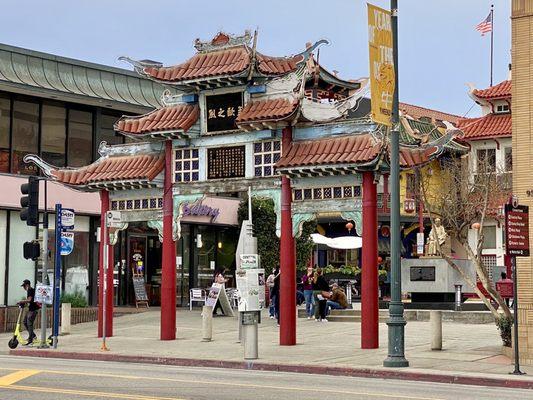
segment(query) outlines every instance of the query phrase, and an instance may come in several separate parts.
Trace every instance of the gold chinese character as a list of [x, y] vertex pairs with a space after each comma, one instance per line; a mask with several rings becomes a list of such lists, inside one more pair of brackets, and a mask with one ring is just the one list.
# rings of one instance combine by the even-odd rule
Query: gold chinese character
[[225, 118], [225, 110], [221, 108], [218, 109], [217, 117], [221, 118]]
[[228, 107], [227, 110], [227, 117], [230, 117], [235, 116], [235, 108], [233, 107]]
[[216, 110], [214, 109], [209, 109], [208, 114], [208, 119], [217, 118], [216, 114]]
[[238, 106], [237, 113], [238, 116], [242, 110], [242, 106]]

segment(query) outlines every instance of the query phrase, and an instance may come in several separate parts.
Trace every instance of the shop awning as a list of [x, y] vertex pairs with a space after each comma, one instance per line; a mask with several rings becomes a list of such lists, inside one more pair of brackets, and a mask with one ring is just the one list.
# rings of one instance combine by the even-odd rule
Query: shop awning
[[329, 238], [318, 233], [310, 234], [314, 244], [322, 244], [326, 245], [331, 248], [338, 249], [356, 249], [362, 247], [362, 238], [355, 236], [345, 236], [333, 238]]

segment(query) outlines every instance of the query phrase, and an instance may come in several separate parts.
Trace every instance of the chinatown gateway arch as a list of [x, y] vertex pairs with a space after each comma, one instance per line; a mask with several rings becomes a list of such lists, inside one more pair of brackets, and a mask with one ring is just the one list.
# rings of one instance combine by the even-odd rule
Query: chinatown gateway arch
[[[99, 146], [100, 158], [90, 165], [77, 168], [60, 168], [48, 164], [37, 156], [27, 156], [48, 179], [82, 192], [100, 192], [102, 227], [108, 210], [121, 210], [123, 230], [140, 222], [157, 231], [162, 247], [160, 286], [161, 321], [160, 340], [176, 339], [177, 282], [184, 276], [177, 274], [176, 260], [181, 258], [177, 244], [183, 234], [184, 208], [221, 195], [245, 198], [250, 187], [252, 196], [272, 199], [275, 206], [277, 234], [280, 238], [280, 345], [296, 345], [296, 278], [295, 239], [300, 233], [303, 222], [334, 213], [346, 221], [353, 221], [357, 235], [362, 236], [361, 348], [378, 348], [378, 254], [377, 185], [389, 172], [389, 146], [386, 127], [373, 123], [364, 107], [367, 79], [344, 80], [322, 67], [313, 53], [327, 40], [310, 43], [299, 53], [285, 57], [269, 56], [258, 51], [257, 35], [246, 31], [244, 35], [234, 36], [220, 32], [210, 41], [194, 41], [195, 54], [181, 64], [165, 66], [158, 62], [120, 58], [131, 64], [139, 75], [167, 85], [162, 107], [143, 115], [122, 117], [114, 125], [115, 131], [128, 139], [126, 144], [108, 146], [104, 141]], [[453, 140], [460, 130], [438, 128], [430, 123], [402, 117], [400, 123], [400, 167], [406, 169], [428, 163], [446, 151], [456, 151], [460, 146]], [[102, 336], [105, 317], [106, 337], [113, 336], [113, 289], [103, 298], [104, 279], [99, 279], [99, 314], [98, 335]], [[107, 253], [109, 267], [117, 263], [111, 240], [105, 253], [102, 228], [99, 257], [99, 276], [104, 277], [103, 256]], [[109, 268], [105, 277], [108, 287], [113, 287], [113, 268]]]

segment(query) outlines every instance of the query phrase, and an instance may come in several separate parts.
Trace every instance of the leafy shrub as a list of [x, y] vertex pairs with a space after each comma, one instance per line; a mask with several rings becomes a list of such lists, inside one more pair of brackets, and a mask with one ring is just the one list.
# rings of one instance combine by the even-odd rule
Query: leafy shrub
[[508, 347], [512, 347], [512, 327], [514, 322], [514, 318], [510, 317], [502, 316], [496, 320], [496, 324], [500, 332], [500, 335], [504, 346]]
[[81, 292], [78, 292], [74, 293], [64, 293], [61, 295], [60, 302], [63, 303], [70, 303], [72, 308], [84, 308], [88, 306], [87, 301], [84, 294]]

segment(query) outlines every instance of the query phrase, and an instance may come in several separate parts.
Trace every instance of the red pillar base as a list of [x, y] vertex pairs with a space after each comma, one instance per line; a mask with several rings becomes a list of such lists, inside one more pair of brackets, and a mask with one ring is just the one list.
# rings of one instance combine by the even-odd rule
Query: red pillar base
[[363, 226], [362, 249], [361, 296], [361, 349], [373, 349], [379, 347], [379, 314], [378, 291], [377, 243], [378, 239], [377, 234], [377, 199], [376, 186], [373, 172], [363, 172]]

